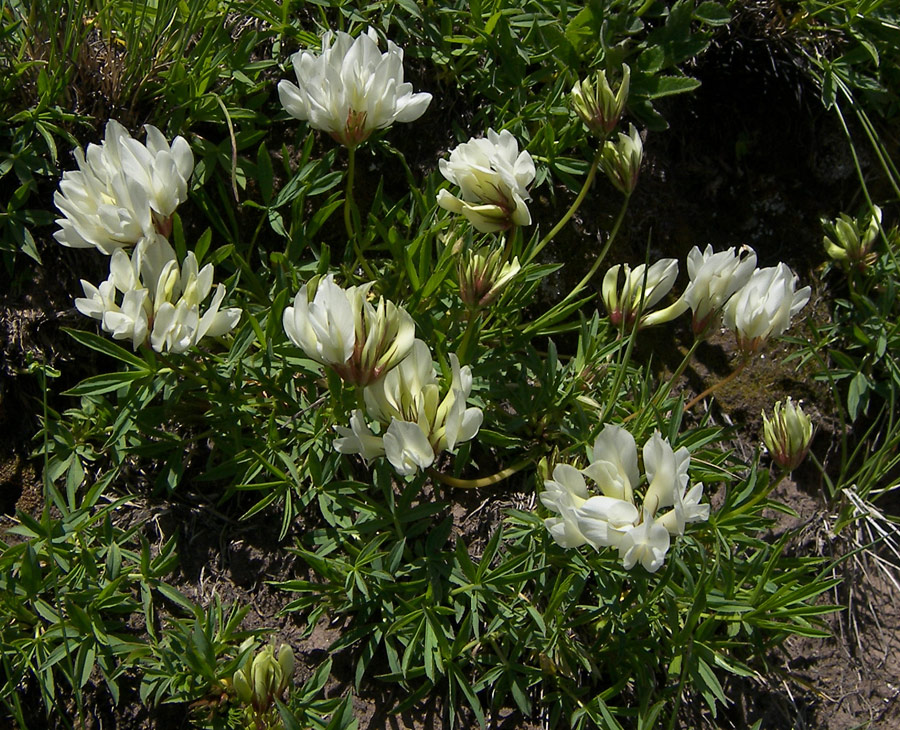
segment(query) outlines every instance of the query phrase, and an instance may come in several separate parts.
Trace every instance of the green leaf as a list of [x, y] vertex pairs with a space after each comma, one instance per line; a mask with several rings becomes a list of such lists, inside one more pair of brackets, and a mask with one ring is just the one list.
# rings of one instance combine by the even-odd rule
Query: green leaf
[[707, 0], [695, 8], [693, 13], [693, 17], [698, 20], [712, 26], [717, 26], [726, 25], [730, 22], [732, 17], [730, 12], [720, 3]]
[[645, 79], [640, 89], [648, 98], [652, 99], [684, 93], [692, 91], [696, 89], [701, 85], [700, 81], [694, 78], [685, 76], [654, 76]]
[[866, 377], [862, 372], [858, 372], [851, 381], [849, 388], [847, 397], [848, 413], [851, 421], [855, 421], [859, 411], [860, 405], [865, 402], [867, 393], [869, 387], [869, 383]]
[[659, 46], [651, 46], [641, 53], [637, 60], [637, 68], [642, 71], [648, 74], [654, 74], [660, 70], [665, 65], [665, 51]]
[[117, 390], [133, 382], [149, 375], [149, 371], [129, 370], [91, 376], [72, 388], [63, 392], [63, 395], [76, 397], [102, 394]]
[[335, 171], [318, 177], [314, 183], [310, 187], [306, 193], [311, 196], [319, 194], [327, 191], [333, 188], [340, 183], [343, 178], [343, 171]]
[[274, 173], [270, 155], [263, 141], [258, 148], [257, 157], [257, 180], [263, 200], [267, 205], [271, 202], [273, 194], [273, 183]]
[[147, 363], [136, 355], [113, 343], [108, 338], [83, 330], [76, 330], [68, 328], [63, 328], [71, 337], [81, 344], [91, 349], [126, 363], [142, 371], [149, 371]]

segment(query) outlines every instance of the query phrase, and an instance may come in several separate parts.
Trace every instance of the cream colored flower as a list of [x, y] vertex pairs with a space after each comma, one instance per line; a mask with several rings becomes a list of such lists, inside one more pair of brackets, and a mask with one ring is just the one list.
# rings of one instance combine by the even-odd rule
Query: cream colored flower
[[689, 306], [693, 313], [692, 327], [694, 333], [698, 335], [706, 331], [730, 298], [749, 281], [756, 267], [757, 258], [753, 249], [745, 246], [738, 251], [733, 247], [721, 252], [714, 252], [713, 247], [709, 244], [703, 253], [695, 245], [687, 256], [687, 268], [690, 281], [681, 298]]
[[411, 350], [415, 334], [415, 325], [408, 312], [382, 297], [375, 307], [367, 298], [373, 283], [343, 289], [334, 283], [333, 275], [329, 275], [310, 288], [308, 284], [303, 285], [294, 300], [293, 306], [286, 307], [283, 316], [283, 326], [288, 337], [312, 359], [332, 367], [346, 382], [363, 386], [375, 381], [402, 361]]
[[[357, 422], [351, 421], [351, 429], [338, 427], [343, 438], [335, 440], [335, 448], [342, 453], [360, 453], [368, 460], [381, 450], [400, 475], [408, 475], [431, 465], [438, 454], [474, 437], [481, 426], [483, 415], [479, 408], [466, 406], [472, 386], [472, 377], [470, 367], [461, 367], [455, 354], [450, 355], [452, 375], [450, 385], [443, 387], [437, 377], [428, 347], [416, 338], [411, 352], [398, 366], [364, 389], [366, 415], [380, 424], [383, 436], [379, 437], [362, 419], [362, 414], [354, 415]], [[379, 448], [377, 438], [382, 442]]]
[[278, 85], [279, 98], [286, 111], [296, 119], [308, 121], [312, 128], [328, 132], [337, 142], [353, 148], [367, 139], [374, 130], [385, 128], [396, 122], [412, 122], [424, 114], [433, 96], [427, 93], [413, 93], [412, 85], [403, 81], [403, 51], [391, 41], [387, 41], [387, 52], [379, 51], [377, 33], [370, 27], [368, 32], [354, 39], [347, 33], [329, 31], [322, 36], [322, 52], [317, 56], [308, 52], [298, 52], [291, 58], [298, 84], [283, 79]]
[[738, 345], [745, 354], [751, 354], [757, 351], [769, 337], [780, 335], [788, 329], [792, 319], [809, 300], [811, 291], [809, 286], [796, 291], [798, 278], [786, 264], [781, 263], [777, 266], [756, 270], [746, 284], [728, 300], [724, 310], [723, 320], [726, 327], [735, 332]]
[[641, 522], [625, 532], [618, 544], [620, 558], [625, 569], [629, 570], [639, 562], [649, 573], [654, 573], [664, 564], [664, 560], [671, 543], [670, 534], [666, 528], [654, 521], [653, 517], [649, 512], [645, 511]]
[[533, 160], [527, 151], [519, 152], [517, 141], [507, 129], [497, 133], [489, 129], [486, 138], [473, 138], [451, 150], [450, 160], [439, 160], [440, 173], [450, 182], [460, 187], [460, 198], [443, 189], [437, 195], [437, 204], [453, 213], [462, 214], [479, 232], [490, 233], [530, 224], [532, 219], [526, 203], [529, 198], [527, 187], [534, 180], [536, 172]]
[[590, 496], [582, 473], [570, 465], [564, 464], [556, 464], [551, 479], [544, 481], [544, 490], [538, 495], [544, 507], [560, 516], [544, 519], [544, 525], [556, 542], [563, 548], [577, 548], [589, 542], [579, 528], [576, 511]]
[[[670, 535], [683, 535], [686, 524], [709, 519], [709, 505], [701, 503], [703, 488], [700, 483], [688, 491], [690, 455], [686, 448], [674, 450], [657, 430], [643, 447], [644, 465], [648, 482], [641, 509], [635, 502], [635, 490], [640, 480], [636, 443], [631, 434], [619, 426], [607, 425], [596, 439], [591, 452], [592, 463], [582, 471], [566, 464], [558, 464], [539, 495], [542, 505], [556, 514], [543, 522], [559, 546], [573, 548], [588, 544], [598, 550], [604, 547], [616, 547], [624, 568], [629, 570], [639, 562], [650, 572], [655, 572], [663, 563], [671, 541]], [[593, 494], [586, 481], [585, 475], [595, 482], [602, 494]], [[673, 508], [657, 519], [656, 512], [665, 507]]]
[[666, 438], [664, 440], [657, 429], [643, 447], [644, 468], [649, 482], [643, 503], [643, 510], [654, 516], [660, 508], [673, 506], [677, 499], [677, 494], [683, 493], [688, 481], [688, 471], [690, 463], [690, 453], [684, 446], [674, 451]]
[[[623, 325], [628, 329], [641, 312], [641, 326], [647, 326], [668, 321], [679, 315], [685, 308], [670, 307], [653, 313], [652, 308], [667, 295], [672, 288], [678, 273], [678, 261], [672, 258], [658, 260], [648, 268], [642, 263], [633, 269], [627, 264], [618, 264], [610, 268], [604, 277], [601, 288], [601, 294], [612, 324], [617, 327]], [[620, 289], [619, 284], [622, 277], [620, 272], [624, 272], [624, 280]]]
[[224, 285], [218, 284], [211, 301], [201, 315], [201, 307], [212, 290], [213, 268], [209, 263], [200, 271], [194, 254], [189, 252], [180, 267], [174, 251], [161, 235], [140, 240], [130, 256], [121, 249], [114, 250], [110, 260], [110, 277], [98, 287], [82, 280], [85, 297], [74, 300], [76, 308], [85, 315], [101, 321], [102, 328], [116, 339], [130, 339], [135, 350], [149, 340], [151, 347], [158, 352], [184, 352], [207, 336], [221, 336], [234, 328], [240, 318], [241, 310], [236, 308], [219, 310], [225, 295]]
[[113, 119], [107, 123], [104, 141], [99, 145], [89, 144], [85, 155], [80, 148], [74, 152], [79, 170], [64, 172], [54, 203], [64, 216], [56, 221], [61, 228], [53, 235], [59, 243], [72, 247], [94, 247], [109, 255], [118, 248], [134, 246], [143, 238], [161, 233], [167, 236], [171, 229], [170, 219], [177, 206], [187, 198], [187, 186], [194, 164], [190, 145], [179, 135], [170, 146], [162, 133], [151, 125], [145, 125], [148, 140], [143, 144], [132, 138], [124, 127]]
[[583, 472], [596, 482], [604, 495], [633, 502], [633, 493], [640, 480], [636, 443], [631, 433], [617, 425], [607, 424], [595, 440], [591, 453], [591, 462]]

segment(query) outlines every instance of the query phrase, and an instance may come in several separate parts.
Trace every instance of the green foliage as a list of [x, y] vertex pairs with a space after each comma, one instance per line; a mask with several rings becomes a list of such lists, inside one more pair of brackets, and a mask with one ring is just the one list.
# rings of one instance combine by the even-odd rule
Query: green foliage
[[550, 725], [574, 723], [578, 728], [607, 715], [627, 724], [648, 723], [663, 711], [674, 719], [687, 691], [701, 694], [712, 713], [729, 704], [716, 671], [750, 677], [755, 671], [746, 663], [777, 645], [788, 635], [827, 636], [815, 620], [836, 607], [812, 602], [837, 582], [826, 577], [827, 561], [817, 558], [788, 558], [783, 552], [788, 536], [773, 545], [759, 537], [772, 522], [762, 516], [765, 509], [786, 509], [766, 497], [775, 485], [755, 467], [741, 479], [723, 464], [711, 432], [698, 439], [694, 458], [709, 465], [707, 479], [724, 482], [725, 500], [708, 526], [690, 533], [667, 562], [667, 569], [652, 577], [623, 570], [609, 550], [589, 553], [558, 548], [534, 514], [514, 511], [475, 554], [459, 537], [451, 538], [450, 504], [445, 499], [414, 505], [420, 484], [414, 480], [397, 495], [383, 466], [374, 470], [374, 489], [358, 483], [343, 484], [322, 511], [329, 526], [307, 534], [294, 551], [315, 572], [315, 580], [289, 580], [278, 585], [296, 596], [284, 610], [305, 612], [311, 629], [324, 616], [349, 616], [351, 624], [329, 651], [355, 646], [357, 686], [373, 663], [391, 668], [377, 679], [404, 684], [410, 694], [394, 710], [409, 708], [436, 686], [458, 702], [465, 702], [482, 725], [487, 715], [512, 704], [526, 715], [549, 713]]
[[[473, 718], [483, 727], [508, 707], [557, 727], [676, 727], [683, 702], [696, 697], [713, 719], [728, 706], [727, 677], [754, 677], [787, 636], [826, 636], [820, 617], [837, 609], [821, 599], [834, 584], [827, 561], [790, 552], [791, 532], [772, 539], [770, 511], [790, 511], [769, 496], [778, 485], [753, 457], [745, 464], [727, 449], [732, 432], [689, 414], [692, 404], [672, 394], [698, 343], [669, 379], [635, 356], [639, 330], [615, 325], [597, 309], [590, 285], [626, 218], [630, 192], [577, 286], [562, 286], [549, 246], [595, 186], [616, 194], [598, 172], [600, 153], [567, 102], [574, 81], [600, 68], [617, 79], [625, 62], [632, 71], [627, 116], [652, 130], [666, 128], [656, 100], [698, 88], [687, 70], [731, 16], [719, 2], [618, 0], [577, 6], [531, 0], [440, 4], [221, 2], [60, 2], [3, 5], [0, 65], [38, 90], [34, 99], [15, 98], [13, 83], [1, 80], [0, 179], [13, 192], [0, 218], [0, 243], [11, 267], [20, 251], [40, 259], [31, 229], [54, 218], [38, 204], [42, 187], [59, 172], [58, 142], [91, 141], [79, 125], [121, 112], [129, 125], [147, 120], [188, 136], [196, 162], [190, 199], [171, 220], [171, 246], [215, 267], [242, 319], [231, 333], [178, 354], [80, 329], [67, 330], [78, 356], [94, 358], [95, 371], [45, 404], [39, 446], [48, 500], [62, 516], [21, 514], [0, 559], [0, 643], [5, 679], [0, 699], [22, 726], [21, 686], [37, 686], [48, 712], [60, 690], [73, 693], [83, 713], [82, 688], [99, 674], [115, 701], [125, 678], [137, 677], [141, 702], [193, 704], [195, 727], [243, 727], [249, 720], [233, 678], [251, 676], [252, 658], [273, 627], [250, 632], [243, 623], [250, 607], [213, 597], [195, 601], [171, 585], [180, 547], [176, 537], [151, 548], [141, 526], [116, 528], [116, 510], [129, 500], [200, 501], [241, 520], [270, 519], [307, 575], [266, 576], [310, 632], [325, 618], [341, 617], [345, 627], [328, 651], [351, 662], [357, 689], [372, 681], [403, 687], [398, 713], [440, 691], [451, 723]], [[477, 437], [444, 450], [424, 469], [405, 475], [380, 453], [363, 460], [336, 451], [353, 413], [365, 414], [366, 394], [290, 340], [282, 319], [301, 286], [320, 284], [331, 273], [346, 287], [371, 282], [370, 300], [385, 297], [406, 310], [434, 358], [439, 399], [471, 368], [467, 405], [484, 415]], [[463, 523], [455, 489], [509, 484], [533, 496], [561, 463], [583, 466], [593, 440], [607, 423], [623, 424], [642, 445], [659, 429], [671, 446], [691, 452], [689, 482], [717, 495], [711, 516], [674, 537], [663, 568], [626, 570], [617, 548], [561, 548], [546, 529], [544, 505], [505, 510], [481, 535]], [[348, 151], [283, 113], [272, 87], [290, 53], [317, 45], [326, 27], [360, 32], [368, 23], [402, 45], [417, 88], [430, 88], [445, 117], [421, 141], [387, 129]], [[896, 295], [895, 236], [884, 235], [885, 251], [870, 269], [850, 275], [848, 295], [835, 302], [835, 317], [805, 356], [828, 364], [832, 387], [846, 387], [848, 421], [877, 414], [869, 442], [879, 444], [877, 460], [845, 453], [839, 486], [852, 478], [874, 486], [877, 468], [896, 467]], [[452, 140], [482, 135], [488, 127], [511, 130], [539, 164], [534, 206], [560, 223], [483, 234], [439, 209], [437, 157]], [[251, 721], [260, 726], [353, 728], [351, 698], [322, 697], [333, 666], [329, 659], [300, 688], [283, 679]], [[486, 246], [521, 267], [509, 285], [483, 306], [461, 301], [460, 254]], [[102, 110], [79, 107], [79, 68], [101, 50], [111, 67]], [[391, 422], [371, 425], [383, 445]]]
[[4, 545], [0, 561], [0, 610], [5, 618], [0, 639], [5, 678], [0, 700], [23, 727], [19, 686], [27, 676], [34, 678], [49, 714], [62, 692], [72, 692], [82, 710], [81, 691], [97, 669], [114, 700], [118, 700], [122, 676], [146, 650], [145, 644], [128, 626], [129, 616], [142, 608], [135, 595], [141, 594], [145, 610], [150, 610], [166, 585], [159, 580], [171, 571], [177, 560], [174, 540], [152, 555], [149, 544], [136, 536], [137, 527], [124, 531], [114, 526], [111, 517], [118, 503], [98, 508], [95, 502], [107, 484], [98, 484], [89, 490], [79, 508], [70, 510], [62, 497], [56, 493], [55, 505], [64, 513], [61, 518], [52, 518], [48, 507], [39, 521], [22, 512], [18, 516], [21, 524], [8, 532], [17, 541]]

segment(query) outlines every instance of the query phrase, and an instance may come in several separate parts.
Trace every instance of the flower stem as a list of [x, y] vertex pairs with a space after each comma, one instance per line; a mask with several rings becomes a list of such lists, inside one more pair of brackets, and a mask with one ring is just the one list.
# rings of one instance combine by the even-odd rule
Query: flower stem
[[479, 331], [480, 311], [473, 309], [467, 311], [468, 317], [468, 323], [457, 353], [460, 360], [460, 364], [465, 365], [471, 363], [470, 350], [474, 349], [473, 338], [476, 345], [479, 338]]
[[[649, 405], [655, 409], [666, 399], [675, 383], [681, 376], [703, 339], [696, 336], [691, 346], [676, 369], [666, 383], [662, 385], [655, 395], [651, 400]], [[639, 416], [646, 411], [647, 407], [645, 407], [640, 410], [630, 415], [624, 419], [625, 423]]]
[[789, 473], [788, 471], [782, 469], [775, 481], [747, 502], [739, 506], [726, 515], [732, 517], [746, 512], [761, 501], [769, 496], [773, 492]]
[[344, 221], [348, 239], [353, 242], [355, 248], [357, 245], [353, 223], [352, 209], [356, 207], [353, 189], [354, 185], [355, 169], [355, 156], [356, 152], [355, 147], [348, 147], [348, 160], [346, 178], [346, 189], [344, 205]]
[[739, 364], [730, 374], [721, 380], [715, 383], [686, 403], [684, 410], [688, 412], [692, 407], [715, 391], [732, 381], [743, 371], [748, 363], [748, 359], [744, 358]]
[[595, 177], [601, 157], [601, 150], [598, 150], [595, 156], [581, 189], [570, 207], [560, 220], [544, 237], [535, 247], [528, 256], [523, 265], [532, 261], [540, 252], [559, 232], [572, 217], [581, 205]]
[[437, 481], [447, 486], [459, 488], [473, 489], [492, 485], [500, 482], [520, 471], [527, 466], [532, 463], [532, 459], [523, 459], [515, 464], [492, 475], [471, 480], [461, 479], [444, 474], [432, 468], [428, 469], [428, 474]]
[[[613, 387], [610, 391], [609, 398], [601, 414], [600, 423], [604, 425], [612, 412], [624, 379], [626, 373], [627, 365], [630, 361], [631, 355], [634, 345], [638, 328], [639, 319], [636, 319], [632, 330], [630, 334], [624, 354], [620, 360], [616, 369], [616, 377]], [[619, 333], [621, 338], [623, 333]]]
[[543, 326], [546, 322], [550, 321], [585, 288], [595, 274], [602, 263], [619, 231], [631, 196], [626, 196], [612, 228], [607, 241], [591, 268], [578, 284], [568, 293], [564, 299], [525, 328], [525, 333], [531, 333]]
[[355, 257], [354, 270], [360, 265], [371, 281], [377, 280], [377, 276], [366, 259], [356, 233], [361, 227], [360, 214], [355, 200], [354, 191], [356, 147], [348, 147], [348, 160], [346, 178], [346, 189], [344, 205], [344, 221], [348, 239], [352, 244]]

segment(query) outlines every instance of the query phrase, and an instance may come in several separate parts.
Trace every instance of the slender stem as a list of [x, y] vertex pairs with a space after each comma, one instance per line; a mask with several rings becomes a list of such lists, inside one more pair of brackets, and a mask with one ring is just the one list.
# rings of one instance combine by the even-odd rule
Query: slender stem
[[463, 338], [459, 347], [457, 353], [460, 358], [460, 363], [463, 365], [469, 364], [472, 359], [469, 355], [469, 350], [473, 347], [472, 342], [474, 336], [476, 344], [478, 340], [478, 325], [480, 317], [480, 312], [475, 309], [469, 309], [467, 313], [468, 315], [468, 323]]
[[683, 373], [688, 363], [691, 359], [699, 346], [703, 340], [695, 337], [691, 346], [681, 362], [667, 382], [663, 387], [663, 389], [657, 397], [657, 404], [661, 402], [667, 397], [674, 383]]
[[346, 178], [346, 188], [344, 206], [344, 221], [348, 239], [352, 245], [355, 256], [354, 269], [360, 265], [371, 281], [377, 280], [377, 276], [365, 257], [356, 233], [357, 229], [361, 227], [359, 211], [355, 200], [354, 191], [356, 147], [348, 147], [348, 160]]
[[224, 113], [232, 148], [231, 165], [230, 179], [234, 198], [236, 202], [239, 202], [239, 194], [236, 175], [237, 167], [237, 147], [236, 138], [231, 117], [226, 106], [221, 98], [215, 94], [216, 101]]
[[684, 410], [687, 411], [699, 402], [715, 391], [732, 381], [743, 371], [748, 363], [748, 359], [744, 358], [740, 363], [730, 374], [723, 379], [715, 383], [698, 395], [689, 401], [685, 406]]
[[[676, 369], [666, 383], [662, 385], [656, 395], [651, 399], [650, 406], [657, 407], [666, 399], [675, 383], [680, 377], [702, 341], [702, 338], [695, 338], [691, 346]], [[643, 414], [647, 407], [646, 406], [639, 411], [634, 412], [623, 420], [627, 422]]]
[[606, 243], [591, 268], [569, 296], [576, 294], [587, 285], [603, 262], [609, 250], [619, 231], [629, 204], [630, 194], [625, 199], [615, 221], [612, 229]]
[[728, 515], [730, 517], [744, 513], [764, 499], [768, 497], [784, 479], [788, 475], [788, 471], [782, 469], [779, 474], [776, 480], [765, 489], [755, 496], [750, 500], [731, 511]]
[[444, 474], [432, 468], [428, 469], [428, 474], [437, 481], [447, 486], [458, 488], [462, 488], [473, 489], [492, 485], [500, 482], [520, 471], [527, 466], [532, 463], [532, 459], [523, 459], [515, 464], [492, 475], [471, 480], [461, 479]]
[[628, 343], [623, 356], [616, 367], [616, 378], [613, 387], [610, 392], [609, 398], [601, 414], [600, 423], [605, 424], [618, 398], [618, 394], [624, 380], [627, 364], [630, 360], [638, 328], [638, 320], [636, 320], [629, 337]]
[[552, 318], [583, 290], [593, 277], [602, 263], [618, 233], [628, 207], [630, 196], [626, 196], [607, 241], [591, 268], [578, 284], [568, 293], [564, 299], [543, 315], [526, 327], [526, 333], [530, 333], [541, 327], [543, 323]]
[[353, 242], [354, 246], [358, 251], [355, 232], [353, 227], [352, 210], [355, 205], [355, 200], [354, 195], [355, 159], [356, 151], [355, 147], [348, 147], [348, 161], [346, 177], [346, 189], [344, 205], [344, 221], [348, 239]]
[[560, 231], [576, 212], [582, 203], [595, 177], [601, 157], [601, 152], [599, 149], [595, 156], [581, 189], [569, 209], [560, 220], [535, 247], [528, 256], [524, 263], [526, 264], [533, 260], [540, 252]]

